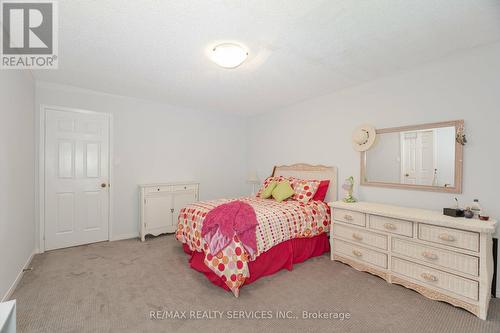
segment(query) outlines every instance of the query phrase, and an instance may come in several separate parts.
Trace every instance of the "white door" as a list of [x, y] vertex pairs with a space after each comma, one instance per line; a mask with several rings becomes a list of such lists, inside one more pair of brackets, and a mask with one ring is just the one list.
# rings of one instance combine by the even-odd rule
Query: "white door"
[[418, 171], [419, 184], [431, 186], [433, 182], [434, 170], [435, 166], [434, 151], [434, 130], [424, 131], [419, 132], [419, 148], [418, 153], [419, 158]]
[[434, 133], [431, 129], [430, 131], [424, 131], [402, 132], [401, 137], [402, 146], [401, 149], [402, 156], [401, 175], [401, 182], [405, 184], [432, 185], [435, 165], [434, 152]]
[[77, 112], [47, 108], [45, 114], [45, 224], [45, 249], [48, 250], [108, 240], [109, 218], [109, 141], [110, 115], [87, 112]]
[[417, 132], [404, 132], [401, 134], [402, 142], [402, 146], [401, 151], [402, 155], [402, 162], [401, 171], [402, 177], [401, 181], [405, 184], [417, 184], [416, 170], [417, 168]]

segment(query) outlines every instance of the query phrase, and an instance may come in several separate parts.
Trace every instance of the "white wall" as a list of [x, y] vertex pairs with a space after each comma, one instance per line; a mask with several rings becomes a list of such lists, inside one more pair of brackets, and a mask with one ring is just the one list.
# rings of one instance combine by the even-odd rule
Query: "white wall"
[[[352, 175], [359, 181], [360, 170], [359, 155], [351, 148], [351, 133], [359, 124], [370, 123], [379, 128], [461, 119], [465, 119], [466, 133], [469, 141], [464, 150], [464, 179], [463, 194], [457, 196], [462, 205], [469, 204], [475, 198], [480, 199], [481, 205], [487, 209], [491, 216], [500, 218], [499, 192], [500, 186], [500, 160], [498, 130], [500, 123], [500, 44], [479, 48], [412, 70], [318, 98], [269, 114], [263, 114], [253, 118], [250, 125], [249, 166], [255, 168], [262, 174], [267, 174], [274, 164], [305, 162], [339, 166], [339, 180]], [[355, 193], [361, 200], [433, 209], [439, 210], [453, 204], [454, 194], [366, 187], [358, 187]]]
[[0, 74], [0, 211], [0, 301], [7, 295], [33, 253], [35, 246], [34, 236], [35, 232], [34, 211], [34, 176], [35, 172], [34, 155], [34, 82], [30, 72], [26, 71], [2, 70]]
[[251, 190], [246, 183], [247, 165], [246, 124], [244, 118], [227, 114], [197, 111], [130, 98], [106, 94], [65, 86], [37, 82], [36, 93], [37, 116], [41, 104], [53, 105], [111, 113], [114, 119], [114, 160], [112, 164], [114, 169], [114, 180], [111, 185], [114, 191], [114, 221], [112, 225], [112, 239], [138, 236], [139, 213], [138, 184], [145, 183], [195, 180], [200, 182], [200, 196], [202, 200], [226, 197], [236, 197], [247, 193]]

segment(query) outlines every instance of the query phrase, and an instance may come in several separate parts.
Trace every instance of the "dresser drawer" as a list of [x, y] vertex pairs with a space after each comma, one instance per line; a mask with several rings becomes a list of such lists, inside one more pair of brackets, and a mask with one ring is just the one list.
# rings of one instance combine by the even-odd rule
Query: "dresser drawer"
[[392, 270], [395, 272], [421, 282], [426, 285], [445, 290], [461, 296], [469, 298], [473, 300], [478, 300], [478, 295], [479, 287], [478, 282], [447, 273], [405, 260], [393, 257], [391, 261], [392, 263]]
[[193, 185], [195, 184], [191, 185], [174, 185], [173, 187], [173, 191], [195, 191], [197, 187], [197, 185]]
[[361, 230], [347, 226], [338, 224], [333, 224], [333, 236], [336, 238], [341, 238], [352, 242], [369, 245], [380, 249], [387, 250], [387, 236], [377, 234], [367, 231]]
[[424, 245], [407, 240], [392, 238], [392, 252], [395, 254], [400, 254], [412, 258], [425, 261], [442, 267], [448, 269], [452, 269], [459, 272], [477, 276], [479, 275], [479, 258], [450, 251]]
[[173, 188], [172, 186], [157, 186], [155, 187], [146, 187], [144, 190], [145, 193], [148, 194], [166, 192], [171, 192]]
[[413, 222], [402, 220], [385, 217], [374, 215], [369, 215], [369, 228], [376, 230], [378, 230], [409, 237], [413, 237]]
[[347, 223], [349, 223], [361, 226], [365, 226], [366, 224], [366, 215], [363, 213], [346, 210], [333, 208], [333, 219], [339, 221]]
[[425, 224], [420, 223], [418, 230], [418, 238], [424, 240], [436, 243], [448, 245], [450, 246], [477, 252], [479, 251], [479, 234], [474, 232], [460, 230], [443, 227], [441, 227]]
[[386, 269], [387, 267], [387, 254], [382, 253], [359, 246], [355, 244], [348, 243], [338, 239], [333, 239], [333, 249], [334, 253], [336, 253], [347, 256], [351, 258], [377, 266]]

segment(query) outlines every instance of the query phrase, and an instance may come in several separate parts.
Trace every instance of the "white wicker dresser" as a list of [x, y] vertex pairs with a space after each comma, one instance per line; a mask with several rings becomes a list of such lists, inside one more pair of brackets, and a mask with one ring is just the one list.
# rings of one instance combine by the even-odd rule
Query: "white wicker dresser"
[[390, 283], [396, 283], [415, 290], [423, 295], [432, 299], [444, 301], [465, 309], [473, 313], [482, 319], [486, 319], [491, 293], [491, 285], [493, 273], [492, 238], [496, 225], [496, 220], [482, 221], [475, 219], [455, 218], [442, 215], [440, 212], [365, 202], [352, 203], [334, 202], [329, 204], [332, 208], [331, 243], [331, 259], [343, 262], [359, 270], [368, 272], [381, 277]]

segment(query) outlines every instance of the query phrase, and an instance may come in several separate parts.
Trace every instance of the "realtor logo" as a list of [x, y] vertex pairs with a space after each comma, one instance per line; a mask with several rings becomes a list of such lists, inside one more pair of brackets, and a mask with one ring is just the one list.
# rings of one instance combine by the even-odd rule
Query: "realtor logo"
[[1, 2], [1, 14], [3, 26], [2, 38], [1, 69], [56, 69], [58, 65], [58, 59], [57, 52], [58, 48], [57, 39], [57, 5], [54, 1], [40, 0], [23, 1], [15, 0], [5, 0]]

